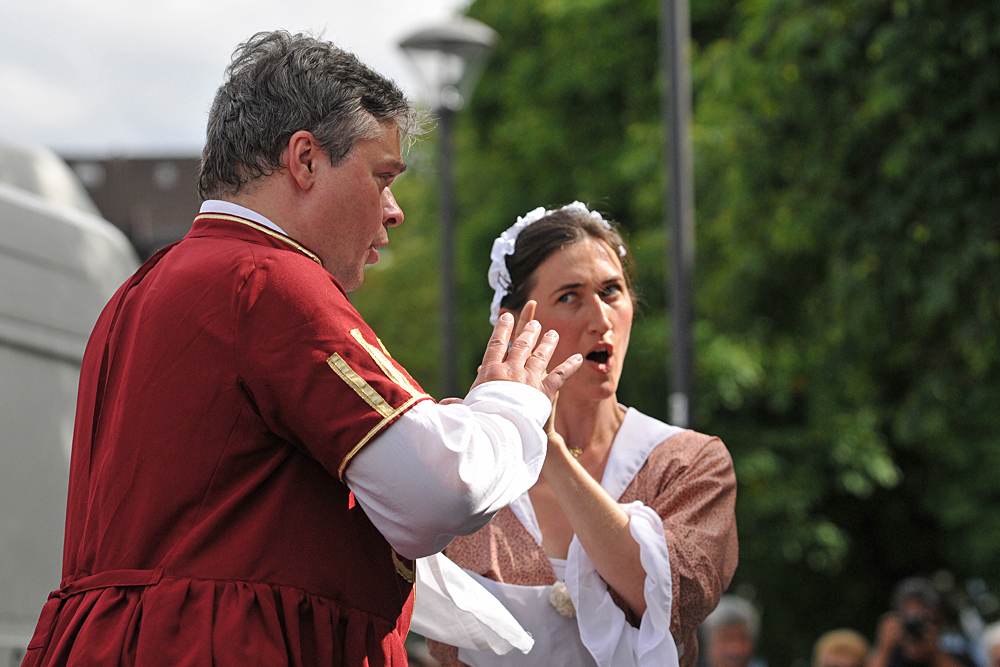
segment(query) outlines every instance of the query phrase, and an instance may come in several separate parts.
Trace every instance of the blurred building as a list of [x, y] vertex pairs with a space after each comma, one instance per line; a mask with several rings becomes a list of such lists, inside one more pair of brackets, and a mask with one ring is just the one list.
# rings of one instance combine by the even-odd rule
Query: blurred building
[[143, 260], [160, 248], [181, 238], [188, 231], [201, 203], [196, 190], [200, 157], [118, 157], [107, 159], [90, 159], [79, 157], [64, 157], [84, 185], [103, 216], [126, 234]]
[[124, 234], [103, 219], [73, 172], [49, 149], [0, 138], [0, 509], [0, 665], [20, 665], [49, 592], [60, 584], [67, 488], [81, 360], [93, 325], [110, 297], [138, 266], [137, 258]]

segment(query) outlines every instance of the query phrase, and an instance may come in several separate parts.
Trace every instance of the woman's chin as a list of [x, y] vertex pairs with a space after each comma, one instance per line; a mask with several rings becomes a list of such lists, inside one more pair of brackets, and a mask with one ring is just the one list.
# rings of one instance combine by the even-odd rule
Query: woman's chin
[[570, 378], [560, 391], [560, 399], [565, 398], [573, 401], [598, 402], [610, 399], [615, 399], [618, 384], [617, 379], [610, 376], [600, 378], [575, 376]]

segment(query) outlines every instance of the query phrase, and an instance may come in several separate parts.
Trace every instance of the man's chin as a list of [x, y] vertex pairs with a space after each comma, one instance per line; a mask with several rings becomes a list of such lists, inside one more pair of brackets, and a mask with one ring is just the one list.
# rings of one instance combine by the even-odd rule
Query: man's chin
[[364, 270], [359, 270], [349, 274], [339, 273], [332, 271], [328, 271], [337, 281], [344, 290], [349, 293], [354, 291], [362, 285], [364, 277]]

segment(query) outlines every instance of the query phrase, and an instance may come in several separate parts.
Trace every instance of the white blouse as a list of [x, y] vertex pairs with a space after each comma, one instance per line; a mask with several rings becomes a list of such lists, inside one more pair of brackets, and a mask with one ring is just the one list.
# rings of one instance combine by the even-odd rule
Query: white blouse
[[[559, 614], [551, 600], [554, 586], [521, 586], [498, 583], [467, 571], [463, 572], [506, 605], [513, 618], [534, 638], [533, 647], [524, 655], [500, 656], [495, 648], [475, 643], [453, 631], [458, 625], [452, 622], [449, 633], [440, 633], [441, 628], [425, 627], [421, 616], [429, 605], [448, 604], [447, 595], [422, 595], [420, 567], [417, 571], [418, 585], [413, 623], [415, 630], [433, 639], [459, 646], [459, 660], [474, 667], [506, 664], [575, 667], [579, 665], [657, 667], [678, 665], [678, 649], [669, 630], [672, 601], [672, 584], [668, 549], [660, 517], [649, 507], [637, 501], [621, 505], [630, 518], [630, 533], [640, 546], [640, 561], [646, 574], [644, 595], [647, 607], [637, 629], [629, 624], [624, 613], [612, 600], [607, 584], [601, 578], [577, 539], [573, 537], [565, 564], [565, 585], [575, 613], [573, 619]], [[601, 485], [614, 498], [621, 497], [656, 446], [682, 430], [629, 409], [612, 445]], [[512, 511], [540, 546], [542, 538], [529, 495], [525, 493], [511, 504]]]

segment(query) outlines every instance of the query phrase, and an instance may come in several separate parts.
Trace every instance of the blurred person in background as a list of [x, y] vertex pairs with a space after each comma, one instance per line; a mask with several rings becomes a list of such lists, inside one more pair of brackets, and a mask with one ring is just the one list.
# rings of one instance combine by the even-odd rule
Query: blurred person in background
[[986, 667], [1000, 667], [1000, 621], [988, 625], [984, 630], [980, 642], [982, 649], [986, 659]]
[[883, 615], [878, 626], [875, 645], [866, 662], [866, 667], [971, 667], [974, 663], [966, 656], [949, 653], [941, 647], [940, 640], [945, 622], [940, 596], [931, 582], [927, 578], [913, 577], [901, 581], [897, 586], [893, 595], [893, 610]]
[[843, 628], [829, 631], [821, 635], [814, 646], [812, 667], [864, 667], [866, 658], [870, 647], [868, 640], [856, 630]]
[[760, 614], [748, 600], [735, 595], [723, 595], [717, 607], [705, 620], [700, 628], [706, 667], [747, 667], [751, 665], [763, 665], [761, 661], [755, 658], [755, 654], [760, 628]]

